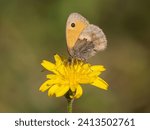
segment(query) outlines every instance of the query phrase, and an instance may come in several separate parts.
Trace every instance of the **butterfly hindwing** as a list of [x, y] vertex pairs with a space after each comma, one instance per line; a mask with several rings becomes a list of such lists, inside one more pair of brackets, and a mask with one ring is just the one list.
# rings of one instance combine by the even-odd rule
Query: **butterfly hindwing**
[[87, 60], [90, 56], [94, 55], [94, 51], [95, 53], [94, 48], [94, 43], [93, 45], [92, 41], [87, 41], [87, 39], [78, 39], [74, 47], [72, 48], [71, 53], [72, 57], [73, 57], [83, 60]]

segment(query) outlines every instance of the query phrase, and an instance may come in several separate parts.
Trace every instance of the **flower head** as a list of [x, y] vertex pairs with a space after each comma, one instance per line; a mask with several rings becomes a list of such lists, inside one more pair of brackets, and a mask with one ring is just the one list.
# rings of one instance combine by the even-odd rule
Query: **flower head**
[[99, 65], [95, 65], [93, 66], [88, 63], [84, 63], [83, 61], [75, 59], [71, 59], [71, 61], [62, 58], [58, 55], [57, 54], [54, 56], [55, 60], [55, 64], [45, 60], [41, 63], [42, 66], [49, 71], [53, 73], [47, 75], [47, 81], [44, 82], [41, 86], [39, 90], [43, 92], [46, 92], [44, 91], [48, 90], [48, 96], [53, 96], [54, 94], [57, 98], [66, 94], [70, 91], [71, 93], [70, 97], [73, 98], [79, 98], [82, 94], [83, 92], [81, 87], [80, 84], [90, 84], [97, 87], [102, 89], [107, 90], [108, 86], [108, 84], [102, 79], [98, 76], [106, 69], [103, 66]]

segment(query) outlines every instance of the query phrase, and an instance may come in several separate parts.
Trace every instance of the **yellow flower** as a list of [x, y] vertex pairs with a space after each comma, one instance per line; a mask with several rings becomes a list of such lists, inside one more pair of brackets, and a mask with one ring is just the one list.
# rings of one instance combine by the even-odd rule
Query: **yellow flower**
[[108, 86], [108, 84], [102, 79], [98, 76], [106, 69], [103, 66], [99, 65], [95, 65], [93, 66], [88, 63], [84, 63], [83, 61], [75, 59], [71, 59], [71, 61], [69, 61], [66, 59], [61, 58], [60, 56], [56, 54], [54, 57], [56, 62], [55, 64], [45, 60], [41, 63], [42, 66], [49, 71], [53, 72], [52, 73], [47, 75], [47, 81], [44, 82], [41, 86], [39, 90], [43, 92], [46, 92], [44, 91], [48, 90], [48, 96], [53, 96], [54, 94], [57, 98], [58, 97], [65, 95], [68, 91], [72, 91], [71, 92], [70, 98], [79, 98], [82, 94], [83, 92], [81, 87], [80, 84], [90, 84], [102, 89], [107, 90]]

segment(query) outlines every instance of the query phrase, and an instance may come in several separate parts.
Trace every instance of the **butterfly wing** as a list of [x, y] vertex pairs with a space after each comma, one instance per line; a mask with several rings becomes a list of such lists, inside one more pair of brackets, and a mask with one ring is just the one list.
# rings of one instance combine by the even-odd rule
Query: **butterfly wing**
[[95, 51], [94, 50], [94, 46], [91, 41], [87, 41], [87, 39], [82, 39], [84, 40], [78, 39], [75, 45], [70, 51], [71, 52], [69, 52], [71, 56], [77, 58], [77, 59], [86, 60], [92, 55], [94, 55]]
[[94, 56], [97, 52], [105, 49], [107, 45], [107, 41], [105, 35], [102, 30], [98, 27], [94, 25], [91, 24], [89, 25], [83, 30], [79, 36], [79, 37], [76, 42], [74, 47], [70, 50], [70, 54], [71, 56], [82, 60], [86, 60], [92, 56]]

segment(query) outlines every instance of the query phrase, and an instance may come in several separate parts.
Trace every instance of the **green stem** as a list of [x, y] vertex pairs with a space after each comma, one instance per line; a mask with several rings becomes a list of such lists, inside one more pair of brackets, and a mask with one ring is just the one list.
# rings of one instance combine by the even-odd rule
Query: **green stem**
[[67, 99], [67, 111], [68, 113], [72, 113], [72, 109], [74, 98], [70, 98], [73, 96], [73, 92], [70, 90], [65, 94], [65, 98]]
[[67, 99], [68, 104], [67, 105], [67, 111], [68, 113], [72, 113], [72, 109], [73, 101], [75, 100], [71, 99]]

